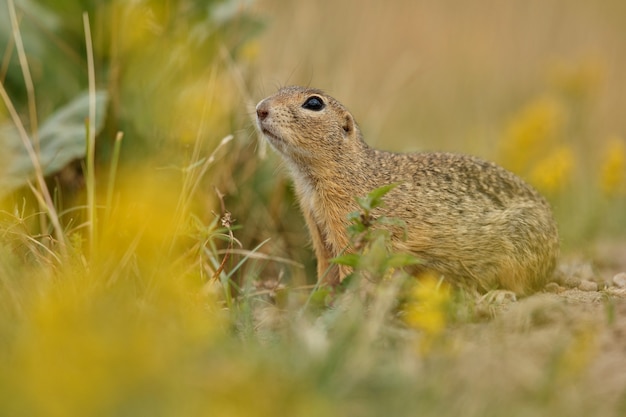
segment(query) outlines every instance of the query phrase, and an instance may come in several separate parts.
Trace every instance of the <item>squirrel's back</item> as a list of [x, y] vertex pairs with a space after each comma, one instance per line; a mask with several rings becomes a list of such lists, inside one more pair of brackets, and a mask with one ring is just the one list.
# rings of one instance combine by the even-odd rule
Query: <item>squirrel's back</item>
[[381, 212], [387, 216], [401, 218], [406, 223], [409, 236], [406, 240], [396, 239], [395, 246], [401, 250], [409, 251], [426, 261], [426, 266], [452, 279], [473, 282], [481, 289], [505, 288], [521, 294], [542, 288], [553, 273], [559, 249], [558, 232], [550, 207], [542, 196], [518, 177], [495, 164], [467, 155], [439, 153], [396, 154], [372, 150], [379, 168], [389, 165], [390, 169], [375, 169], [378, 184], [400, 182], [399, 186], [390, 192], [387, 200], [391, 202]]

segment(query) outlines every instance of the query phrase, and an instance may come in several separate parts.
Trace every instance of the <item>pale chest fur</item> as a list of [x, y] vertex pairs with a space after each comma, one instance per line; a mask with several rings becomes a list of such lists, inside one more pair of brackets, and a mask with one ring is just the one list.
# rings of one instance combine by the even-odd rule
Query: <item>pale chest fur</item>
[[320, 222], [324, 219], [318, 218], [322, 216], [314, 214], [319, 207], [319, 200], [313, 183], [307, 178], [298, 172], [292, 170], [292, 174], [299, 202], [301, 208], [304, 212], [309, 213], [315, 218], [316, 222]]
[[339, 198], [332, 198], [338, 196], [323, 195], [324, 190], [318, 189], [310, 178], [298, 170], [292, 168], [291, 172], [294, 182], [301, 210], [302, 210], [315, 243], [316, 239], [324, 246], [328, 256], [336, 256], [347, 247], [348, 241], [346, 229], [347, 223], [347, 215], [350, 210], [343, 199]]

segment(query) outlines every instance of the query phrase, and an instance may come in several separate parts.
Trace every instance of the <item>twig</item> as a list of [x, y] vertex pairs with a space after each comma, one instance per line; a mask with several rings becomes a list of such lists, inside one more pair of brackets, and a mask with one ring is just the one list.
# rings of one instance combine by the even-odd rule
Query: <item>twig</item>
[[236, 221], [230, 216], [232, 216], [230, 212], [226, 211], [225, 207], [224, 198], [224, 194], [221, 193], [217, 187], [213, 187], [216, 193], [220, 202], [221, 212], [221, 222], [222, 226], [228, 230], [228, 234], [230, 238], [229, 241], [228, 251], [225, 253], [221, 263], [214, 273], [211, 279], [213, 281], [217, 280], [217, 279], [224, 269], [225, 265], [229, 258], [233, 247], [233, 243], [235, 240], [231, 227], [233, 222]]

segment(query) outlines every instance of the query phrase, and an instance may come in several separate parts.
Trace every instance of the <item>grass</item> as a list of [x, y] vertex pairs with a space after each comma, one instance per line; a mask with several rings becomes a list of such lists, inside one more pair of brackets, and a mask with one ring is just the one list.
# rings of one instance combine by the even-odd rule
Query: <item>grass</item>
[[[291, 220], [299, 218], [290, 189], [276, 175], [273, 161], [258, 161], [255, 148], [238, 129], [245, 124], [238, 108], [251, 96], [246, 85], [246, 62], [230, 43], [203, 60], [188, 43], [173, 39], [188, 22], [172, 11], [142, 2], [141, 7], [154, 7], [154, 14], [133, 33], [100, 34], [103, 15], [121, 19], [147, 15], [141, 9], [91, 10], [79, 32], [88, 40], [94, 20], [93, 47], [85, 53], [92, 103], [86, 129], [85, 190], [69, 197], [67, 185], [44, 179], [35, 146], [30, 154], [38, 183], [3, 197], [0, 212], [0, 415], [58, 416], [157, 415], [265, 416], [272, 415], [435, 416], [624, 415], [626, 386], [607, 370], [623, 369], [620, 355], [607, 351], [605, 341], [610, 335], [619, 347], [619, 330], [624, 328], [622, 304], [606, 295], [604, 301], [579, 305], [545, 293], [503, 306], [490, 304], [461, 289], [452, 289], [430, 276], [417, 281], [398, 272], [415, 259], [387, 251], [386, 235], [368, 229], [354, 216], [353, 233], [363, 247], [363, 254], [336, 260], [355, 267], [357, 272], [341, 292], [314, 287], [305, 279], [310, 263], [292, 248], [304, 247], [306, 236]], [[509, 132], [519, 141], [529, 140], [525, 128], [545, 118], [558, 121], [538, 124], [555, 127], [534, 151], [541, 155], [560, 154], [559, 105], [548, 100], [523, 107], [512, 119]], [[37, 125], [32, 108], [46, 94], [28, 94], [22, 101], [14, 86], [4, 80], [0, 90], [12, 121], [18, 127], [28, 150]], [[93, 99], [97, 82], [124, 99], [110, 104], [109, 112], [119, 116], [95, 138]], [[155, 25], [163, 31], [167, 49], [190, 65], [190, 71], [165, 70], [171, 56], [154, 57], [159, 45], [150, 43]], [[613, 193], [621, 186], [620, 159], [608, 151], [604, 176]], [[114, 73], [100, 50], [106, 44], [127, 70], [116, 83], [101, 72]], [[365, 213], [385, 199], [382, 191], [359, 200]], [[519, 169], [535, 172], [537, 155], [530, 155]], [[18, 32], [28, 29], [26, 17], [13, 36], [19, 53]], [[48, 86], [39, 79], [26, 82], [45, 91]], [[606, 149], [621, 149], [619, 137]], [[28, 58], [18, 69], [28, 74]], [[606, 203], [613, 211], [619, 195]], [[130, 42], [114, 43], [128, 35]]]

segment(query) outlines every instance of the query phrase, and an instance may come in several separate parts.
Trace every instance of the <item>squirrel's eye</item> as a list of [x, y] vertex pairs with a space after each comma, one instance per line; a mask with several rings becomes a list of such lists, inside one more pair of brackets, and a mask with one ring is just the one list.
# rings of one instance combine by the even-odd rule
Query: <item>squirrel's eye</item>
[[314, 111], [318, 111], [322, 110], [325, 106], [324, 102], [321, 97], [317, 96], [311, 96], [303, 103], [302, 107], [306, 109]]

